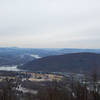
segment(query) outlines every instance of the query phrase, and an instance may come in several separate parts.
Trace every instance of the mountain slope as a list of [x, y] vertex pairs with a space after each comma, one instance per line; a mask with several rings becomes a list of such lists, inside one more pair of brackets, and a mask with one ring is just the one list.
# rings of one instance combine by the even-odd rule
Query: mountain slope
[[20, 67], [20, 68], [36, 71], [60, 71], [60, 72], [63, 71], [61, 72], [66, 71], [73, 71], [78, 72], [82, 71], [83, 72], [87, 71], [91, 71], [95, 69], [99, 68], [100, 71], [100, 54], [90, 53], [73, 53], [71, 54], [66, 54], [62, 55], [50, 56], [39, 59], [29, 62], [26, 64]]
[[17, 65], [24, 64], [35, 59], [40, 59], [38, 58], [54, 55], [59, 55], [72, 53], [91, 52], [100, 54], [100, 49], [77, 49], [65, 48], [61, 48], [57, 49], [53, 48], [49, 49], [51, 48], [40, 48], [42, 49], [38, 48], [40, 49], [36, 48], [24, 48], [8, 47], [2, 48], [4, 47], [0, 48], [0, 66], [11, 65]]

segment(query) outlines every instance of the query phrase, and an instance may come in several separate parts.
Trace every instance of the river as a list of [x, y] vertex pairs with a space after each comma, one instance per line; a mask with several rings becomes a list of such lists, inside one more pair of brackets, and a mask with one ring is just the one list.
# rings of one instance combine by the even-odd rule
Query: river
[[19, 69], [17, 65], [13, 65], [15, 66], [0, 66], [0, 71], [24, 71], [20, 69]]

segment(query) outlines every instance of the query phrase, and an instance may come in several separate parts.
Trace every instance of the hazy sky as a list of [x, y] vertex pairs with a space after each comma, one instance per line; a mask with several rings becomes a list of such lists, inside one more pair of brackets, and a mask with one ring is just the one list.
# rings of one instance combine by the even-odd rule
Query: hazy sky
[[11, 46], [39, 48], [46, 48], [51, 47], [51, 48], [55, 47], [55, 48], [59, 47], [70, 48], [100, 48], [100, 0], [0, 0], [0, 46]]

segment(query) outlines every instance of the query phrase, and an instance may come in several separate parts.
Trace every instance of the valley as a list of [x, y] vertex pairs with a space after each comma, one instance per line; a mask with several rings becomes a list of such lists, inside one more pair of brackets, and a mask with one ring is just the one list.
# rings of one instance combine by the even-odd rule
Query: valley
[[[89, 50], [71, 49], [28, 49], [22, 48], [24, 49], [18, 48], [3, 48], [1, 49], [0, 50], [0, 100], [5, 100], [2, 98], [6, 98], [6, 100], [57, 100], [96, 100], [90, 98], [100, 98], [100, 57], [99, 50]], [[79, 99], [81, 98], [87, 98], [85, 99]], [[52, 97], [54, 99], [49, 99]], [[92, 52], [92, 51], [96, 51], [97, 52]]]

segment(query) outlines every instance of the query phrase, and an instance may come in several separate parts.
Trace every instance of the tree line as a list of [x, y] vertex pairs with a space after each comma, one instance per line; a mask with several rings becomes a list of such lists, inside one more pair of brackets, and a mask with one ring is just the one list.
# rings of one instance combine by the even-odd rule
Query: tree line
[[0, 85], [0, 100], [100, 100], [100, 81], [99, 81], [100, 79], [99, 74], [98, 76], [96, 72], [93, 72], [91, 76], [91, 77], [88, 78], [87, 74], [83, 81], [78, 80], [78, 81], [75, 80], [73, 75], [71, 75], [70, 80], [68, 83], [67, 80], [64, 84], [64, 82], [58, 82], [54, 80], [54, 81], [49, 84], [45, 87], [43, 87], [39, 89], [37, 94], [27, 93], [26, 94], [18, 91], [16, 89], [17, 85], [18, 87], [19, 81], [20, 80], [10, 79], [5, 79]]

